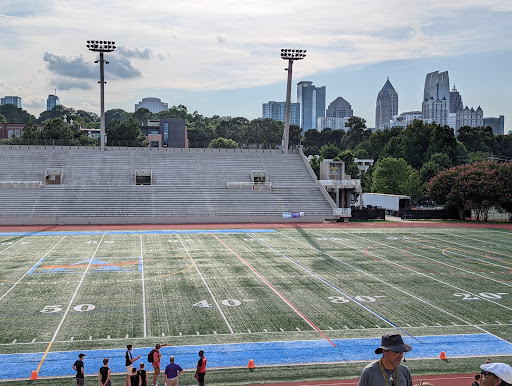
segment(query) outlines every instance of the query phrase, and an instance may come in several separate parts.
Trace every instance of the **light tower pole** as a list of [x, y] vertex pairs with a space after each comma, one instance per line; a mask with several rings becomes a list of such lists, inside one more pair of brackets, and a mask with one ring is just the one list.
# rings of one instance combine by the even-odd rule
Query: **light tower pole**
[[281, 58], [284, 60], [288, 60], [288, 68], [284, 69], [288, 72], [287, 85], [287, 89], [285, 109], [285, 119], [284, 138], [284, 142], [283, 151], [286, 155], [288, 153], [289, 143], [289, 127], [290, 123], [291, 103], [291, 90], [292, 74], [293, 60], [300, 60], [306, 57], [306, 50], [286, 49], [281, 49]]
[[[110, 52], [114, 51], [115, 47], [115, 42], [111, 41], [105, 41], [87, 40], [87, 48], [92, 51], [99, 52], [100, 56], [99, 62], [100, 66], [100, 115], [100, 148], [102, 151], [105, 150], [105, 124], [104, 101], [104, 84], [106, 83], [104, 80], [104, 64], [108, 64], [110, 62], [104, 60], [104, 52]], [[96, 60], [95, 63], [99, 63]]]

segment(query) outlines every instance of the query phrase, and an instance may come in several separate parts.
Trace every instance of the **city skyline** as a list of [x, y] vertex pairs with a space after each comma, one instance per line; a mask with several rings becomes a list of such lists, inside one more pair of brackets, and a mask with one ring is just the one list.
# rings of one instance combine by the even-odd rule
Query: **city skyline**
[[[6, 0], [0, 5], [0, 52], [5, 60], [0, 63], [0, 96], [21, 96], [24, 109], [37, 116], [45, 109], [47, 96], [55, 92], [64, 106], [99, 113], [99, 71], [96, 54], [87, 50], [86, 41], [90, 39], [116, 40], [117, 50], [104, 56], [111, 63], [105, 66], [105, 109], [120, 108], [133, 113], [134, 104], [147, 97], [159, 98], [170, 106], [181, 104], [203, 115], [242, 116], [251, 119], [261, 117], [261, 103], [285, 100], [286, 80], [285, 63], [279, 58], [280, 48], [308, 49], [307, 57], [294, 66], [293, 85], [306, 80], [325, 87], [327, 103], [341, 96], [350, 101], [355, 115], [366, 119], [368, 127], [375, 127], [375, 98], [388, 76], [400, 98], [399, 112], [421, 110], [425, 74], [438, 70], [450, 72], [450, 88], [455, 84], [466, 106], [483, 109], [486, 117], [505, 115], [505, 132], [511, 129], [512, 105], [507, 91], [512, 87], [512, 78], [507, 67], [512, 58], [512, 38], [508, 26], [512, 11], [511, 2], [493, 0], [483, 4], [472, 0], [466, 1], [414, 3], [399, 0], [371, 1], [355, 4], [344, 1], [322, 0], [313, 7], [306, 1], [296, 0], [290, 5], [261, 0], [239, 4], [226, 0], [194, 1], [172, 4], [163, 1], [149, 0], [143, 3], [112, 1], [107, 4], [94, 0], [87, 3], [72, 1], [65, 3], [29, 1], [23, 3]], [[292, 92], [292, 102], [296, 102], [296, 95]]]

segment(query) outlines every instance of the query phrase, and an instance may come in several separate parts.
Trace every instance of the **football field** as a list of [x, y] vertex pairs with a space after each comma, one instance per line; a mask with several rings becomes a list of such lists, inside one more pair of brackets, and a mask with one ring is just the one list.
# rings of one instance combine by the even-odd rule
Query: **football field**
[[115, 373], [124, 371], [124, 351], [127, 344], [134, 344], [134, 353], [144, 359], [155, 343], [170, 343], [162, 351], [164, 355], [177, 354], [184, 368], [194, 368], [198, 349], [205, 349], [211, 368], [245, 366], [250, 358], [261, 366], [287, 365], [293, 363], [324, 363], [376, 359], [373, 351], [380, 343], [380, 336], [389, 332], [400, 333], [413, 348], [407, 358], [437, 358], [442, 350], [450, 357], [493, 356], [512, 356], [512, 232], [502, 229], [432, 228], [297, 228], [275, 229], [169, 230], [119, 231], [5, 232], [0, 234], [0, 379], [29, 378], [34, 370], [41, 377], [74, 375], [70, 367], [80, 352], [86, 353], [86, 372], [96, 374], [103, 357], [111, 357], [110, 366]]

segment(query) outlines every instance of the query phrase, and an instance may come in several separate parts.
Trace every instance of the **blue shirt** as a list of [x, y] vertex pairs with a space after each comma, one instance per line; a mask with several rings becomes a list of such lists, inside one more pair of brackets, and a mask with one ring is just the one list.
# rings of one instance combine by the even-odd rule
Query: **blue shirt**
[[179, 365], [174, 363], [171, 363], [167, 365], [165, 369], [165, 373], [168, 378], [173, 378], [177, 377], [178, 372], [184, 371], [183, 370]]

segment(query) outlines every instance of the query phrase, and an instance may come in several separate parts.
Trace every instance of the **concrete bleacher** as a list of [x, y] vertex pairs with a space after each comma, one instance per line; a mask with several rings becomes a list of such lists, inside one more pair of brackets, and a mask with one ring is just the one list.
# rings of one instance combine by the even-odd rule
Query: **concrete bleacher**
[[[333, 203], [313, 175], [302, 154], [295, 152], [284, 154], [278, 150], [187, 149], [109, 148], [102, 152], [96, 147], [31, 147], [17, 146], [0, 146], [0, 199], [4, 203], [0, 215], [0, 223], [6, 224], [163, 223], [320, 221], [333, 218]], [[253, 189], [228, 188], [228, 183], [237, 182], [251, 184], [251, 170], [264, 170], [273, 189], [257, 186]], [[59, 185], [46, 185], [45, 170], [62, 169], [62, 179]], [[151, 185], [135, 185], [135, 170], [146, 170], [152, 174]], [[304, 212], [304, 217], [284, 220], [282, 212]], [[14, 186], [7, 181], [18, 181]]]

